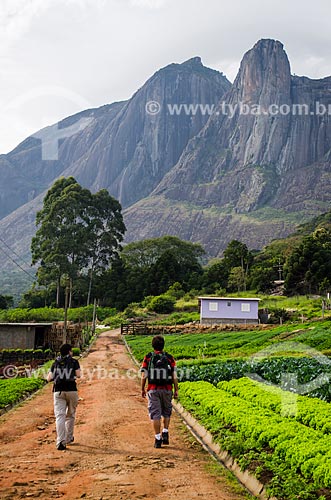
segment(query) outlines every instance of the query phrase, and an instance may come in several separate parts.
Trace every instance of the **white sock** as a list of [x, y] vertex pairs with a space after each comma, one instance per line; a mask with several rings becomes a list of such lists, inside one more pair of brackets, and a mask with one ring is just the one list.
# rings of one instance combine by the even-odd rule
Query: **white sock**
[[155, 438], [158, 440], [162, 439], [161, 438], [161, 434], [159, 433], [160, 434], [155, 434]]
[[168, 429], [166, 429], [164, 428], [162, 432], [167, 433], [168, 433]]

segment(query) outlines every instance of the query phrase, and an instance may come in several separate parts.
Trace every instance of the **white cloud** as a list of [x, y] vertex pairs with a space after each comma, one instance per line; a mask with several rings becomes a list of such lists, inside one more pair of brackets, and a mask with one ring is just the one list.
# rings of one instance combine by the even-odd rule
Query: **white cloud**
[[139, 7], [151, 9], [159, 9], [163, 7], [166, 3], [166, 0], [130, 0], [130, 5], [135, 7]]
[[13, 42], [21, 37], [29, 28], [32, 19], [41, 14], [46, 9], [53, 0], [3, 0], [0, 7], [0, 36], [1, 48], [2, 52], [6, 48]]

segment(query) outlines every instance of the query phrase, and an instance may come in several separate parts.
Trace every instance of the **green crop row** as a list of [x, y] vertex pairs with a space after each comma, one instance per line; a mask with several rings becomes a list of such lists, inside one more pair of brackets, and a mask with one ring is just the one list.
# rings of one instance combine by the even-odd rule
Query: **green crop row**
[[[177, 360], [199, 360], [199, 363], [205, 363], [210, 358], [233, 358], [253, 356], [258, 355], [261, 350], [269, 349], [272, 356], [277, 356], [277, 351], [282, 355], [298, 355], [302, 356], [314, 349], [327, 354], [331, 354], [331, 339], [330, 330], [331, 324], [329, 320], [318, 322], [313, 322], [300, 325], [284, 325], [266, 330], [242, 331], [233, 332], [223, 331], [208, 333], [166, 335], [166, 350], [172, 354]], [[136, 358], [141, 361], [146, 353], [150, 351], [152, 336], [127, 336], [127, 340]], [[319, 353], [315, 352], [315, 357]]]
[[16, 362], [16, 361], [20, 362], [36, 360], [46, 360], [50, 359], [54, 357], [54, 353], [49, 349], [44, 350], [40, 349], [4, 349], [0, 351], [0, 365], [10, 362]]
[[248, 467], [253, 468], [255, 462], [259, 464], [256, 470], [258, 478], [269, 472], [269, 480], [267, 484], [270, 493], [284, 499], [302, 499], [325, 498], [320, 492], [320, 488], [331, 488], [331, 437], [291, 419], [283, 417], [266, 408], [262, 408], [218, 388], [207, 382], [185, 382], [180, 384], [180, 400], [184, 407], [191, 411], [214, 436], [215, 440], [235, 457], [244, 468]]
[[[262, 347], [268, 345], [269, 341], [275, 334], [273, 330], [265, 331], [225, 332], [197, 334], [169, 335], [166, 336], [166, 350], [172, 354], [177, 360], [186, 359], [204, 359], [209, 357], [222, 356], [239, 356], [248, 355], [257, 351]], [[150, 351], [152, 336], [127, 336], [127, 340], [136, 358], [141, 361], [146, 353]]]
[[281, 415], [285, 415], [298, 421], [307, 426], [320, 431], [325, 434], [331, 434], [331, 418], [330, 420], [331, 407], [330, 403], [314, 398], [299, 395], [292, 392], [282, 390], [280, 387], [264, 384], [248, 378], [242, 378], [225, 382], [220, 382], [217, 387], [235, 396], [237, 396], [262, 408], [267, 408]]
[[24, 396], [40, 388], [44, 385], [45, 381], [39, 378], [19, 378], [17, 379], [10, 379], [0, 380], [0, 408], [5, 408], [7, 405], [15, 403], [21, 399]]
[[[331, 400], [330, 384], [328, 382], [328, 377], [331, 376], [331, 365], [322, 363], [317, 359], [305, 357], [275, 357], [260, 360], [250, 359], [246, 360], [240, 359], [217, 360], [217, 362], [208, 362], [213, 360], [203, 359], [198, 365], [196, 360], [183, 362], [179, 363], [178, 372], [180, 381], [197, 381], [202, 380], [207, 381], [215, 385], [222, 381], [227, 381], [240, 378], [248, 375], [258, 377], [273, 384], [280, 385], [285, 389], [291, 390], [293, 375], [296, 378], [299, 390], [306, 389], [308, 395], [327, 401]], [[312, 382], [317, 378], [317, 382], [316, 386]], [[295, 393], [295, 387], [292, 388]]]

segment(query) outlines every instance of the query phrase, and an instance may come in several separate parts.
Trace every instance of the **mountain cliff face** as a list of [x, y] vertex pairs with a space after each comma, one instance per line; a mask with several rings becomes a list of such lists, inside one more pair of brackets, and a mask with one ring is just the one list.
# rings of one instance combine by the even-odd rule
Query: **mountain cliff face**
[[73, 126], [81, 120], [88, 120], [88, 125], [83, 131], [65, 138], [58, 142], [58, 159], [43, 159], [42, 155], [41, 140], [34, 137], [29, 137], [24, 141], [9, 154], [0, 156], [0, 219], [11, 213], [17, 208], [29, 202], [48, 189], [57, 178], [61, 176], [68, 167], [78, 161], [82, 156], [86, 155], [94, 143], [123, 106], [125, 103], [116, 103], [96, 109], [87, 110], [65, 119], [52, 127], [53, 131], [64, 129]]
[[[272, 238], [284, 236], [290, 232], [301, 218], [308, 218], [315, 213], [328, 210], [331, 198], [330, 154], [331, 142], [331, 77], [314, 81], [305, 77], [291, 76], [288, 59], [281, 43], [273, 40], [260, 40], [243, 58], [238, 75], [231, 89], [224, 97], [203, 129], [189, 142], [177, 164], [163, 179], [150, 197], [127, 210], [126, 216], [129, 238], [133, 240], [141, 234], [139, 227], [142, 212], [147, 220], [144, 231], [144, 237], [157, 236], [160, 226], [174, 234], [179, 234], [175, 228], [179, 227], [186, 238], [201, 242], [209, 247], [216, 232], [218, 240], [213, 247], [212, 255], [217, 255], [233, 237], [241, 239], [253, 248], [260, 247]], [[200, 213], [200, 221], [191, 222], [193, 210]], [[214, 228], [216, 217], [218, 229]]]
[[[261, 40], [244, 57], [237, 77], [231, 90], [220, 104], [206, 126], [188, 145], [178, 163], [162, 181], [153, 194], [162, 194], [168, 199], [194, 201], [204, 206], [213, 206], [228, 207], [238, 212], [246, 213], [257, 209], [268, 203], [274, 206], [282, 206], [280, 199], [286, 192], [288, 172], [298, 171], [298, 178], [300, 169], [321, 161], [331, 148], [331, 115], [318, 116], [314, 111], [317, 101], [321, 107], [331, 105], [331, 77], [316, 81], [298, 77], [291, 77], [288, 59], [280, 42], [269, 40]], [[304, 104], [308, 109], [308, 114], [304, 115], [292, 114], [299, 112], [298, 106]], [[231, 109], [235, 114], [230, 116]]]
[[[83, 120], [87, 120], [81, 132], [62, 139], [59, 143], [58, 160], [43, 159], [40, 139], [35, 138], [44, 132], [39, 132], [33, 137], [28, 138], [9, 154], [0, 156], [0, 177], [3, 181], [0, 188], [0, 219], [43, 192], [60, 176], [74, 175], [81, 184], [95, 191], [106, 187], [125, 207], [150, 194], [170, 168], [175, 165], [188, 141], [197, 134], [206, 122], [208, 117], [199, 114], [194, 117], [183, 114], [166, 123], [166, 105], [180, 102], [199, 103], [217, 103], [231, 85], [223, 75], [202, 65], [200, 58], [194, 58], [182, 64], [172, 64], [160, 70], [145, 83], [130, 100], [85, 111], [62, 121], [53, 128], [66, 130]], [[154, 115], [146, 113], [146, 104], [150, 101], [155, 101], [160, 104], [160, 112]]]
[[[172, 64], [154, 74], [146, 83], [124, 106], [90, 149], [88, 154], [66, 170], [65, 174], [73, 175], [78, 181], [94, 190], [106, 187], [121, 203], [125, 207], [149, 195], [172, 167], [176, 164], [188, 141], [198, 133], [207, 121], [208, 117], [198, 114], [191, 116], [182, 113], [169, 119], [166, 106], [181, 103], [206, 103], [217, 104], [223, 95], [231, 86], [230, 82], [219, 72], [206, 68], [202, 64], [200, 58], [196, 57], [182, 64]], [[148, 109], [151, 102], [160, 111], [153, 114], [154, 108]]]

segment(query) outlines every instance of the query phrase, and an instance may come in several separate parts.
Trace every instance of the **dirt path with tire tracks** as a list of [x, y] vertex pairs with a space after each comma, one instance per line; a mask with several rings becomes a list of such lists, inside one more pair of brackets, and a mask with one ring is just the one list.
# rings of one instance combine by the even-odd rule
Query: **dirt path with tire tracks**
[[0, 499], [38, 498], [43, 500], [56, 498], [73, 499], [162, 500], [191, 500], [195, 499], [238, 500], [247, 496], [229, 484], [225, 473], [211, 474], [206, 470], [206, 464], [210, 464], [211, 459], [197, 444], [193, 443], [178, 416], [174, 414], [170, 427], [171, 445], [157, 450], [153, 448], [153, 431], [147, 415], [146, 402], [141, 398], [138, 380], [134, 374], [136, 369], [125, 348], [118, 330], [101, 334], [87, 356], [81, 360], [83, 376], [79, 383], [80, 402], [78, 407], [75, 431], [75, 442], [65, 451], [57, 451], [55, 445], [55, 426], [50, 383], [29, 400], [0, 418]]

